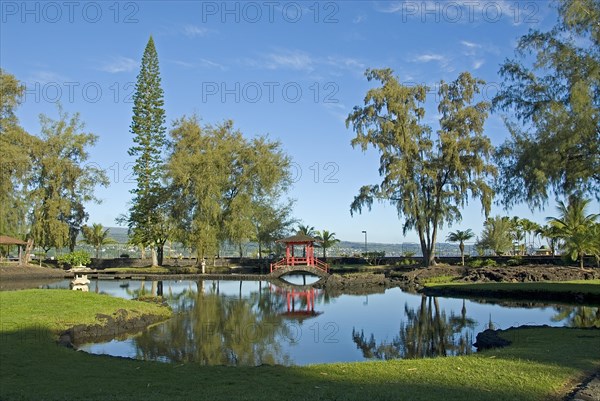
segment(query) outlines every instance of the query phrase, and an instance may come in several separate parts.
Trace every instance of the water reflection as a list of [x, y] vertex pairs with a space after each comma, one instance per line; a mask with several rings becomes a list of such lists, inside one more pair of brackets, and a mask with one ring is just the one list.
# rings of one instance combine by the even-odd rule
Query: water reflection
[[[264, 364], [291, 364], [289, 356], [283, 349], [281, 343], [295, 335], [286, 323], [285, 317], [306, 317], [317, 313], [314, 309], [315, 289], [304, 294], [293, 294], [285, 290], [275, 289], [271, 286], [262, 288], [246, 297], [232, 297], [219, 294], [219, 285], [215, 282], [207, 286], [204, 281], [197, 281], [195, 290], [189, 288], [173, 297], [169, 287], [167, 298], [179, 313], [165, 324], [153, 328], [133, 339], [138, 359], [178, 362], [193, 362], [209, 365], [239, 365], [254, 366]], [[299, 301], [298, 310], [294, 304]]]
[[552, 319], [555, 322], [560, 322], [565, 321], [565, 326], [580, 328], [600, 328], [600, 308], [584, 306], [557, 306], [555, 309], [557, 313]]
[[451, 312], [449, 317], [440, 307], [438, 298], [422, 296], [419, 308], [412, 308], [405, 304], [404, 312], [405, 316], [400, 325], [399, 333], [389, 342], [377, 342], [373, 333], [367, 338], [363, 329], [359, 332], [353, 328], [352, 336], [353, 341], [367, 359], [376, 359], [419, 358], [454, 355], [464, 355], [472, 352], [473, 330], [477, 323], [474, 319], [468, 317], [465, 301], [463, 303], [460, 316]]
[[[93, 353], [181, 363], [190, 362], [211, 365], [305, 364], [356, 361], [368, 359], [414, 358], [471, 353], [474, 335], [491, 326], [502, 329], [525, 324], [583, 327], [598, 325], [600, 311], [595, 307], [531, 303], [499, 304], [439, 297], [424, 297], [419, 294], [410, 294], [395, 288], [375, 293], [346, 294], [313, 289], [299, 277], [292, 281], [298, 285], [252, 281], [163, 281], [105, 280], [92, 282], [89, 290], [127, 298], [150, 298], [160, 295], [175, 311], [173, 318], [138, 335], [103, 343], [82, 345], [80, 349]], [[54, 286], [68, 289], [69, 281]]]

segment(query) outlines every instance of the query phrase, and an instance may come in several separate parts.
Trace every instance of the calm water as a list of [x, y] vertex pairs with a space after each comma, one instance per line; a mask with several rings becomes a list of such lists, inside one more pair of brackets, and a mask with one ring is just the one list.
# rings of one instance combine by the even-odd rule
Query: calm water
[[[500, 305], [466, 300], [416, 295], [394, 288], [378, 294], [360, 295], [333, 295], [321, 290], [292, 290], [275, 286], [269, 282], [237, 281], [92, 281], [89, 290], [126, 298], [134, 298], [142, 294], [160, 293], [162, 283], [162, 293], [176, 313], [174, 317], [137, 335], [104, 343], [84, 344], [78, 348], [86, 352], [150, 360], [198, 363], [212, 365], [310, 364], [375, 359], [409, 358], [470, 353], [477, 333], [489, 327], [502, 328], [527, 324], [561, 326], [600, 326], [600, 308], [521, 303]], [[49, 287], [68, 288], [68, 281], [62, 281]], [[288, 281], [302, 284], [302, 277], [288, 277]]]

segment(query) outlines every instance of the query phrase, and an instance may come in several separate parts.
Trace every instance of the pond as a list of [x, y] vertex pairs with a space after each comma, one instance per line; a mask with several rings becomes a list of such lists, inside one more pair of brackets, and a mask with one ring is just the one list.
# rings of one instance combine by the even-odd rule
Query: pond
[[[90, 290], [126, 298], [135, 298], [141, 295], [162, 294], [176, 313], [173, 318], [137, 334], [100, 343], [78, 345], [78, 349], [86, 352], [147, 360], [182, 363], [191, 362], [209, 365], [257, 366], [263, 364], [302, 365], [320, 363], [359, 361], [374, 359], [414, 358], [472, 353], [476, 334], [489, 327], [505, 329], [512, 326], [529, 325], [574, 326], [579, 327], [600, 326], [600, 308], [593, 307], [530, 303], [526, 302], [497, 304], [478, 301], [426, 296], [408, 293], [396, 288], [366, 295], [336, 294], [308, 287], [277, 286], [266, 281], [100, 281], [90, 283]], [[69, 281], [62, 281], [46, 287], [68, 288]], [[288, 281], [303, 285], [303, 277], [287, 277]]]

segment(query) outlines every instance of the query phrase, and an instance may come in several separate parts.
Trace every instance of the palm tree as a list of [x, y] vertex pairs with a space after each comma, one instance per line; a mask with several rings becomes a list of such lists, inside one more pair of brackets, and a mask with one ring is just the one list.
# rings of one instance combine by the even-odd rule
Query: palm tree
[[552, 255], [554, 257], [556, 254], [556, 250], [559, 246], [560, 239], [559, 236], [558, 231], [556, 227], [552, 225], [544, 225], [536, 230], [536, 234], [537, 234], [546, 239]]
[[[314, 237], [316, 233], [314, 228], [313, 226], [303, 225], [299, 225], [296, 233], [299, 234], [305, 235], [310, 237]], [[304, 248], [303, 251], [303, 257], [306, 257], [306, 248]]]
[[467, 241], [473, 238], [475, 235], [471, 229], [463, 230], [457, 230], [448, 234], [447, 240], [451, 242], [459, 242], [459, 247], [461, 254], [461, 262], [464, 267], [464, 241]]
[[301, 234], [306, 235], [312, 237], [314, 237], [316, 233], [314, 227], [306, 225], [299, 225], [297, 230], [297, 234]]
[[533, 244], [538, 231], [540, 227], [540, 225], [530, 220], [524, 218], [520, 219], [520, 223], [521, 227], [525, 233], [529, 237], [529, 241], [526, 240], [527, 248], [530, 252], [534, 247]]
[[570, 196], [568, 206], [562, 200], [557, 207], [560, 217], [548, 217], [547, 219], [552, 226], [556, 227], [559, 236], [565, 240], [564, 246], [573, 261], [579, 259], [581, 270], [584, 266], [584, 257], [586, 253], [590, 253], [595, 254], [594, 224], [600, 215], [596, 214], [586, 214], [587, 207], [591, 201], [577, 196]]
[[521, 242], [525, 240], [525, 236], [523, 228], [523, 220], [516, 216], [515, 216], [510, 220], [511, 226], [510, 230], [513, 241], [514, 241], [513, 246], [513, 253], [516, 254], [523, 255], [525, 247]]
[[117, 243], [116, 241], [108, 236], [109, 230], [111, 229], [106, 229], [100, 224], [96, 224], [94, 223], [91, 228], [88, 226], [82, 226], [82, 233], [84, 238], [81, 242], [88, 244], [94, 247], [96, 251], [96, 259], [100, 258], [99, 257], [100, 248], [104, 245]]
[[324, 231], [318, 232], [315, 238], [321, 241], [321, 246], [323, 250], [323, 257], [325, 260], [326, 256], [326, 249], [330, 248], [331, 247], [340, 241], [339, 239], [335, 238], [335, 234], [334, 232], [330, 232], [326, 230], [322, 230]]
[[593, 241], [593, 252], [595, 256], [597, 264], [597, 268], [598, 266], [600, 269], [600, 223], [596, 223], [593, 227], [592, 231]]

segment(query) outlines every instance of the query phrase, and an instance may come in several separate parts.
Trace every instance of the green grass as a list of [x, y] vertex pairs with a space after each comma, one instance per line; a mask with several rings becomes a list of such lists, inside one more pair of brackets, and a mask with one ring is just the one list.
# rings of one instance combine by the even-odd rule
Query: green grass
[[156, 266], [152, 267], [144, 267], [138, 268], [134, 267], [108, 268], [101, 271], [103, 272], [111, 273], [128, 274], [167, 274], [172, 272], [168, 268], [164, 267], [159, 267]]
[[164, 309], [153, 305], [113, 298], [103, 295], [78, 293], [64, 290], [29, 290], [25, 291], [0, 293], [0, 400], [186, 400], [195, 399], [220, 400], [334, 400], [489, 401], [537, 401], [559, 399], [578, 381], [600, 366], [600, 330], [545, 328], [510, 330], [502, 334], [513, 341], [513, 345], [507, 348], [468, 356], [417, 360], [400, 360], [384, 362], [342, 363], [301, 367], [261, 367], [255, 368], [209, 367], [192, 364], [169, 364], [137, 361], [86, 354], [55, 345], [52, 334], [65, 328], [72, 322], [92, 324], [96, 313], [111, 313], [121, 308], [140, 313], [165, 313]]
[[425, 283], [424, 294], [442, 296], [492, 299], [503, 300], [557, 301], [570, 304], [579, 304], [583, 303], [596, 305], [600, 304], [600, 280], [572, 280], [574, 281], [552, 282], [499, 283], [432, 282]]
[[425, 286], [433, 284], [442, 284], [451, 283], [456, 279], [460, 278], [460, 276], [452, 275], [447, 275], [443, 276], [437, 276], [424, 279], [422, 282]]
[[91, 324], [96, 323], [96, 313], [111, 315], [119, 309], [125, 309], [129, 311], [129, 316], [134, 317], [145, 314], [149, 314], [167, 317], [171, 314], [168, 308], [149, 303], [126, 300], [102, 294], [65, 290], [36, 290], [8, 291], [0, 292], [0, 326], [3, 333], [19, 330], [49, 330], [55, 332], [68, 329], [76, 324]]
[[383, 271], [391, 267], [388, 265], [373, 265], [364, 264], [360, 265], [330, 265], [330, 272], [343, 273], [347, 271], [350, 272], [364, 272], [379, 271]]

